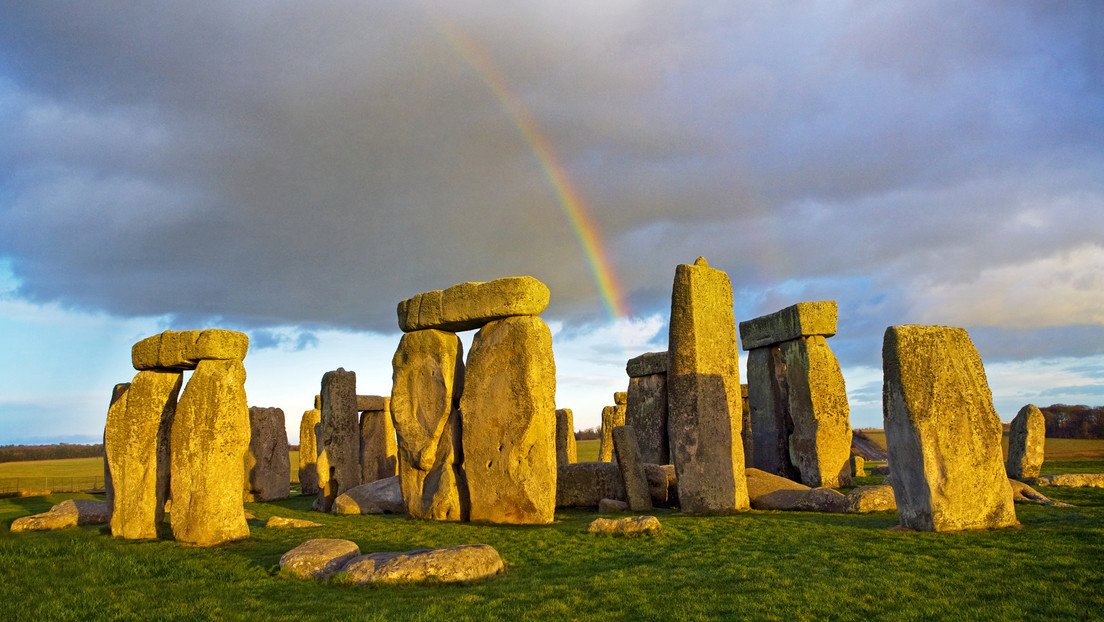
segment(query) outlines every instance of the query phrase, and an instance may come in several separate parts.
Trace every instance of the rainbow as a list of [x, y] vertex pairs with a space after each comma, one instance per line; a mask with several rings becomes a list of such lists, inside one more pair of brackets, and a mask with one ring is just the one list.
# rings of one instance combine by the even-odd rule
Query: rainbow
[[511, 91], [505, 76], [493, 62], [488, 52], [454, 23], [437, 15], [430, 14], [438, 30], [494, 95], [503, 111], [508, 115], [537, 160], [544, 175], [553, 188], [558, 203], [566, 217], [583, 251], [600, 295], [612, 320], [627, 318], [629, 313], [601, 240], [599, 230], [552, 148], [551, 144], [519, 97]]

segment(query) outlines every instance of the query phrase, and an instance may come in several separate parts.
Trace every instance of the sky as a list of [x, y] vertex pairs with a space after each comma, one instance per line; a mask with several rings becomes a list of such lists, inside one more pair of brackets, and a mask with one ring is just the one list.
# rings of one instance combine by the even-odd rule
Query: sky
[[601, 407], [627, 385], [626, 358], [665, 348], [674, 267], [702, 255], [731, 277], [738, 322], [808, 299], [839, 301], [839, 333], [829, 341], [844, 370], [854, 427], [881, 427], [881, 342], [886, 326], [915, 322], [967, 328], [983, 359], [997, 411], [1007, 421], [1026, 403], [1104, 404], [1104, 26], [1104, 2], [875, 2], [425, 2], [0, 3], [0, 443], [99, 441], [113, 384], [131, 379], [130, 346], [162, 329], [230, 328], [250, 334], [247, 391], [251, 405], [283, 407], [292, 443], [325, 370], [354, 369], [360, 394], [389, 394], [399, 300], [454, 284], [529, 273], [548, 284], [553, 297], [543, 316], [553, 330], [558, 406], [573, 408], [577, 428], [599, 425]]

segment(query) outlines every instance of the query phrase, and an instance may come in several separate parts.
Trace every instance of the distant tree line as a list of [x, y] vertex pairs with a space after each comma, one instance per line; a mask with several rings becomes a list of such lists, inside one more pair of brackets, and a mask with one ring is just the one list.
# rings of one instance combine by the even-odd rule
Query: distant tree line
[[1099, 439], [1104, 439], [1104, 406], [1092, 407], [1081, 405], [1054, 404], [1050, 406], [1040, 408], [1046, 421], [1046, 436], [1053, 438]]
[[90, 445], [61, 443], [52, 445], [6, 445], [0, 446], [0, 463], [5, 462], [43, 460], [75, 458], [102, 457], [104, 453], [103, 444]]
[[601, 438], [601, 432], [600, 427], [593, 427], [576, 431], [575, 436], [576, 440], [596, 440]]

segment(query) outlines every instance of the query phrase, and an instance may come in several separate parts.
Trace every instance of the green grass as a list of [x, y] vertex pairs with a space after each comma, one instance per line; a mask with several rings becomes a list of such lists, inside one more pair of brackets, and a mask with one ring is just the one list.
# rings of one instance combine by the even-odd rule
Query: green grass
[[[1104, 439], [1081, 439], [1047, 438], [1045, 444], [1045, 460], [1104, 460]], [[874, 442], [883, 448], [886, 447], [885, 433], [881, 430], [872, 431], [864, 430], [865, 434]], [[1008, 439], [1005, 434], [1002, 438], [1002, 446], [1005, 456], [1007, 453]]]
[[[96, 526], [49, 533], [13, 534], [0, 527], [0, 598], [8, 620], [154, 619], [187, 620], [526, 620], [637, 620], [760, 619], [765, 620], [1086, 619], [1104, 610], [1104, 490], [1047, 488], [1044, 493], [1079, 506], [1065, 509], [1017, 505], [1023, 529], [947, 534], [890, 532], [896, 514], [848, 515], [752, 512], [726, 517], [694, 517], [657, 509], [665, 531], [661, 537], [629, 539], [589, 536], [582, 531], [596, 513], [580, 510], [560, 511], [554, 525], [522, 527], [435, 523], [388, 516], [331, 516], [309, 511], [310, 498], [296, 497], [282, 502], [246, 504], [257, 517], [249, 540], [212, 549], [187, 548], [168, 540], [136, 543], [114, 540]], [[492, 580], [460, 586], [352, 587], [287, 579], [276, 572], [279, 556], [308, 538], [346, 538], [356, 541], [365, 552], [480, 543], [492, 544], [507, 562], [507, 574]], [[0, 522], [4, 528], [16, 517], [41, 511], [72, 494], [0, 500]], [[325, 527], [311, 530], [266, 530], [261, 521], [274, 514], [316, 520]]]
[[583, 440], [577, 441], [577, 462], [590, 462], [597, 461], [599, 456], [600, 441], [596, 439], [594, 440]]

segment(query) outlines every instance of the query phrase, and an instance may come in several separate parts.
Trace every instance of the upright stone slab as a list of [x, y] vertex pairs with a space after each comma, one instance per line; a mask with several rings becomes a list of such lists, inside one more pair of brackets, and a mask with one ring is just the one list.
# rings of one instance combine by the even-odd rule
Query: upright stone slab
[[364, 484], [397, 475], [397, 444], [394, 427], [390, 411], [390, 398], [380, 398], [378, 402], [367, 403], [374, 408], [362, 411], [360, 422], [360, 447], [361, 479]]
[[321, 384], [320, 450], [317, 462], [319, 481], [319, 491], [315, 506], [320, 511], [328, 512], [337, 496], [361, 483], [360, 452], [360, 435], [358, 417], [355, 372], [340, 369], [324, 373]]
[[888, 327], [884, 337], [883, 352], [884, 379], [883, 404], [889, 463], [893, 466], [892, 484], [902, 526], [922, 531], [949, 531], [1006, 527], [1017, 525], [1011, 488], [1001, 461], [1001, 423], [994, 409], [982, 362], [965, 329], [936, 326], [905, 325]]
[[243, 457], [249, 446], [250, 424], [245, 388], [246, 373], [241, 360], [200, 360], [182, 394], [172, 423], [171, 444], [171, 526], [174, 537], [181, 542], [202, 547], [248, 538], [249, 530], [242, 503], [244, 482]]
[[543, 524], [552, 522], [556, 503], [555, 392], [555, 368], [550, 330], [538, 316], [505, 318], [487, 324], [475, 335], [469, 355], [461, 406], [464, 434], [464, 468], [470, 492], [472, 520], [499, 523]]
[[281, 408], [267, 407], [249, 407], [250, 431], [250, 443], [244, 459], [245, 491], [245, 501], [269, 501], [288, 498], [290, 490], [290, 464], [289, 451], [284, 414]]
[[1044, 460], [1045, 438], [1045, 418], [1039, 408], [1032, 404], [1028, 404], [1021, 409], [1012, 421], [1009, 435], [1008, 454], [1006, 462], [1006, 470], [1008, 477], [1018, 480], [1038, 477]]
[[[110, 463], [107, 448], [107, 423], [105, 420], [105, 425], [103, 437], [105, 451], [103, 459], [104, 480], [105, 502], [109, 512], [113, 509], [114, 497], [114, 488], [111, 476]], [[117, 383], [113, 388], [112, 394], [109, 406], [108, 419], [110, 419], [112, 409], [119, 408], [121, 413], [125, 413], [126, 407], [126, 395], [132, 383]], [[116, 418], [120, 416], [117, 412]]]
[[634, 428], [639, 446], [643, 462], [655, 464], [670, 464], [668, 429], [668, 403], [666, 366], [667, 352], [655, 352], [644, 354], [628, 361], [626, 369], [630, 377], [627, 395], [625, 424]]
[[459, 402], [464, 386], [463, 346], [456, 334], [435, 330], [407, 332], [402, 338], [393, 359], [393, 385], [390, 406], [398, 440], [398, 466], [403, 498], [409, 515], [416, 518], [455, 521], [466, 520], [468, 516], [468, 494], [460, 463], [463, 458], [461, 451]]
[[800, 474], [801, 482], [811, 487], [831, 487], [846, 486], [851, 484], [849, 461], [852, 434], [844, 379], [837, 360], [823, 336], [808, 336], [784, 342], [780, 345], [787, 389], [787, 408], [793, 427], [789, 440], [790, 459]]
[[626, 410], [617, 406], [607, 406], [603, 408], [601, 415], [601, 422], [599, 452], [599, 462], [611, 462], [614, 456], [612, 434], [614, 428], [625, 424], [625, 416]]
[[636, 438], [635, 430], [630, 425], [616, 427], [613, 431], [614, 445], [618, 463], [626, 489], [629, 509], [633, 511], [642, 511], [652, 509], [650, 490]]
[[[170, 431], [174, 421], [183, 375], [177, 371], [148, 371], [139, 371], [125, 390], [116, 385], [105, 428], [105, 448], [113, 489], [111, 532], [113, 536], [128, 539], [149, 539], [158, 537], [157, 529], [162, 521], [164, 505], [169, 493], [170, 457]], [[238, 492], [240, 504], [240, 486]]]
[[317, 437], [318, 429], [321, 419], [321, 411], [318, 407], [304, 412], [300, 426], [300, 436], [298, 456], [298, 473], [301, 495], [317, 495], [319, 488], [319, 476], [317, 468], [318, 450]]
[[789, 449], [789, 439], [793, 429], [793, 422], [788, 412], [784, 373], [776, 373], [783, 368], [781, 348], [777, 345], [752, 349], [749, 353], [747, 367], [749, 416], [752, 433], [752, 450], [751, 464], [754, 468], [795, 481], [800, 480], [800, 473], [791, 461]]
[[457, 331], [475, 329], [495, 320], [516, 316], [537, 316], [546, 308], [550, 299], [550, 292], [545, 284], [531, 276], [505, 278], [487, 282], [468, 282], [455, 285], [444, 290], [436, 290], [422, 293], [399, 303], [397, 309], [399, 328], [405, 332], [430, 329]]
[[742, 439], [743, 443], [745, 467], [753, 466], [754, 457], [753, 435], [751, 421], [751, 414], [748, 396], [748, 384], [741, 384]]
[[668, 356], [669, 432], [672, 456], [678, 477], [680, 503], [683, 511], [695, 513], [718, 513], [744, 510], [749, 508], [741, 436], [741, 398], [731, 282], [725, 272], [710, 268], [704, 258], [699, 258], [694, 265], [677, 266], [673, 287]]
[[577, 446], [573, 424], [573, 413], [571, 409], [556, 409], [556, 444], [557, 466], [575, 463], [577, 459]]

